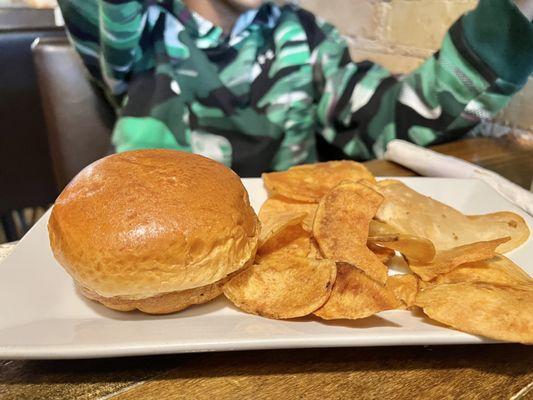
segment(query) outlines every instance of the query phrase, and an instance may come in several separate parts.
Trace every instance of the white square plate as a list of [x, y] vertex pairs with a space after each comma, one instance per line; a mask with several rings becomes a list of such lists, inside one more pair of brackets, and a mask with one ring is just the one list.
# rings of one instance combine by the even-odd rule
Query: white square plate
[[[276, 321], [240, 312], [222, 297], [206, 305], [196, 306], [178, 314], [162, 316], [115, 312], [80, 296], [75, 290], [71, 279], [53, 258], [49, 245], [47, 230], [48, 212], [22, 240], [13, 252], [0, 266], [0, 359], [26, 358], [31, 359], [85, 358], [190, 352], [315, 347], [457, 344], [474, 344], [491, 342], [485, 339], [442, 327], [410, 311], [388, 311], [363, 320], [327, 322], [309, 317], [290, 321]], [[433, 197], [468, 214], [478, 214], [507, 210], [521, 214], [532, 228], [533, 219], [507, 201], [481, 181], [427, 178], [400, 178], [417, 191]], [[533, 239], [507, 255], [531, 274], [533, 273]], [[256, 211], [267, 197], [261, 179], [243, 179]]]

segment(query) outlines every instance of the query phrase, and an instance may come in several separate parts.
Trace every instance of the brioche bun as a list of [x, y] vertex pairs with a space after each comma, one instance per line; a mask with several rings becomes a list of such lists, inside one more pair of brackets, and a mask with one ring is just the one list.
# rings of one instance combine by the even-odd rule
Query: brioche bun
[[114, 309], [130, 310], [135, 308], [152, 313], [173, 312], [193, 304], [209, 301], [220, 294], [220, 282], [229, 275], [243, 268], [253, 260], [257, 248], [260, 226], [256, 215], [250, 205], [248, 195], [238, 176], [224, 165], [201, 156], [172, 150], [139, 150], [112, 155], [95, 162], [80, 172], [58, 197], [51, 214], [48, 226], [51, 247], [56, 259], [73, 278], [76, 284], [86, 296]]

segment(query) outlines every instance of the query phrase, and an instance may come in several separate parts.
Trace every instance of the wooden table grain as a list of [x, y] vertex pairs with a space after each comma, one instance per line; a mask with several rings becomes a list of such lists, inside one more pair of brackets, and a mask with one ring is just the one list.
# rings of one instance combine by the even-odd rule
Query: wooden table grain
[[[258, 399], [533, 399], [533, 348], [515, 344], [492, 344], [494, 345], [315, 349], [230, 352], [90, 360], [50, 361], [0, 361], [0, 399], [159, 399]], [[533, 178], [533, 148], [528, 145], [520, 144], [508, 138], [499, 140], [487, 139], [473, 139], [437, 146], [438, 151], [471, 161], [497, 172], [528, 189]], [[366, 164], [375, 174], [383, 176], [414, 175], [411, 171], [384, 161], [372, 161]]]

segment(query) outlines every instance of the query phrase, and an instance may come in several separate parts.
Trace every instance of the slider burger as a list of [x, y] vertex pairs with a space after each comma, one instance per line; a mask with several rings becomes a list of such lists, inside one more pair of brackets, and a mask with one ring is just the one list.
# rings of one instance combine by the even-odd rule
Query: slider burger
[[159, 314], [175, 312], [194, 304], [205, 303], [220, 295], [222, 286], [231, 275], [244, 268], [253, 261], [258, 244], [260, 226], [256, 215], [250, 205], [248, 195], [238, 176], [224, 165], [201, 156], [172, 150], [142, 150], [111, 155], [93, 163], [80, 172], [58, 197], [51, 214], [48, 226], [50, 243], [54, 256], [71, 276], [83, 295], [115, 310], [128, 311], [137, 309], [147, 313]]

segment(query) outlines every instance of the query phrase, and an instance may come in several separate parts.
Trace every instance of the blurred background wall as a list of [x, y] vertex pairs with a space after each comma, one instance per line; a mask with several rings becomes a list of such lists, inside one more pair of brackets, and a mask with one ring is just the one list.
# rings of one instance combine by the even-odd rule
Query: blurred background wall
[[[410, 72], [422, 63], [424, 59], [438, 49], [446, 31], [460, 15], [476, 6], [478, 0], [299, 0], [299, 4], [337, 26], [346, 37], [350, 44], [352, 57], [357, 60], [368, 59], [387, 67], [391, 72], [401, 74]], [[497, 123], [524, 130], [533, 134], [533, 77], [530, 78], [526, 88], [512, 100], [511, 104], [497, 117]]]

